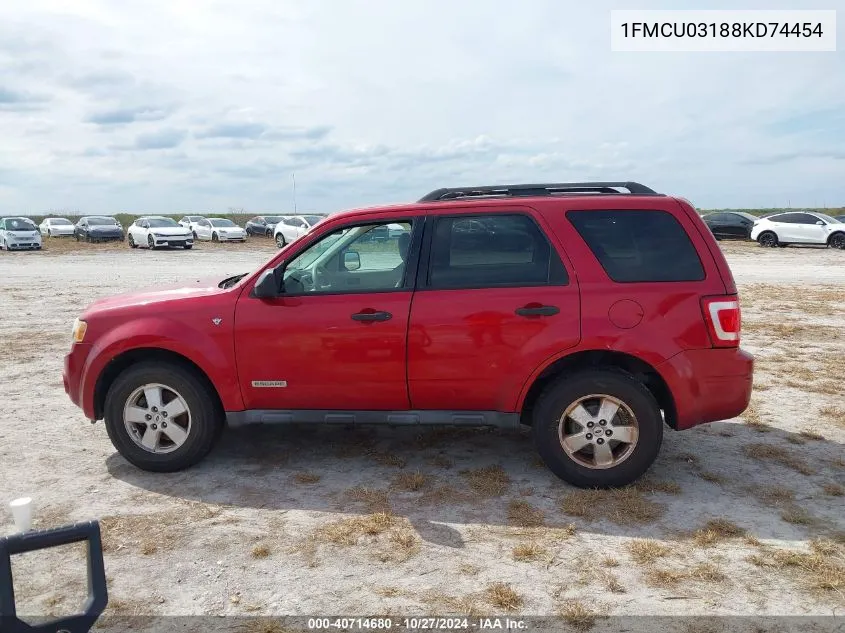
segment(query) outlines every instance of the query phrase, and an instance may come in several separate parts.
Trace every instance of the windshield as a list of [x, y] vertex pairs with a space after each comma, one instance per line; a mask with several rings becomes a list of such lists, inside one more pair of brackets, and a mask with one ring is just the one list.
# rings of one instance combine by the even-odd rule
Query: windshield
[[65, 219], [52, 219], [48, 222], [53, 225], [60, 226], [72, 225], [73, 224], [69, 221]]
[[837, 224], [841, 223], [840, 221], [833, 217], [825, 214], [818, 213], [817, 216], [825, 221], [830, 224]]
[[169, 218], [151, 218], [147, 220], [151, 228], [175, 227], [179, 225], [173, 220]]
[[91, 217], [86, 219], [90, 226], [113, 226], [117, 225], [117, 221], [112, 218], [104, 217]]
[[191, 222], [198, 222], [204, 219], [204, 216], [188, 216], [187, 219]]
[[268, 223], [273, 224], [277, 224], [282, 221], [282, 217], [280, 216], [265, 216], [265, 221]]
[[37, 227], [29, 220], [25, 218], [7, 218], [5, 224], [7, 230], [14, 231], [22, 231], [37, 230]]
[[312, 227], [319, 222], [324, 219], [322, 216], [307, 215], [309, 216], [302, 216], [305, 221]]
[[233, 227], [237, 226], [230, 220], [226, 219], [210, 219], [209, 221], [212, 226], [219, 227]]

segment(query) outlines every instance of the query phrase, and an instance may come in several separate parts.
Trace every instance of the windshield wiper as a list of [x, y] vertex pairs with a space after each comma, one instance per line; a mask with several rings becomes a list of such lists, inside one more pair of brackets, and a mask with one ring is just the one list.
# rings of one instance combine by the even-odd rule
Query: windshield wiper
[[226, 289], [231, 287], [247, 275], [249, 273], [244, 273], [238, 275], [227, 278], [220, 282], [218, 286], [222, 289]]

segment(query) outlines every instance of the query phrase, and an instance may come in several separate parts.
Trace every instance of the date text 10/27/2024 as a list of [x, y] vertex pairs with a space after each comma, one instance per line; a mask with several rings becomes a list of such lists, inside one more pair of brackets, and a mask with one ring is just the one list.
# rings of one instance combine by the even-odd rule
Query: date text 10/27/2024
[[328, 630], [335, 629], [347, 631], [368, 631], [389, 630], [395, 627], [411, 630], [497, 630], [510, 631], [527, 629], [527, 624], [524, 620], [508, 618], [492, 617], [467, 618], [463, 617], [418, 617], [397, 619], [387, 618], [309, 618], [307, 625], [309, 630]]

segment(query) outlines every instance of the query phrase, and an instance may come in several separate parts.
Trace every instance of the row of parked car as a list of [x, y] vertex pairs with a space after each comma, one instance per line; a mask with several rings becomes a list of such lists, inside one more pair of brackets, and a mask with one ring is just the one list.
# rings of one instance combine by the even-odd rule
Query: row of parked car
[[304, 235], [326, 216], [310, 214], [290, 216], [257, 216], [249, 220], [243, 228], [229, 219], [194, 215], [183, 216], [178, 222], [166, 216], [145, 216], [137, 219], [125, 229], [116, 218], [109, 216], [82, 216], [75, 224], [66, 218], [46, 218], [38, 227], [30, 218], [20, 217], [0, 218], [0, 247], [9, 250], [36, 250], [42, 248], [42, 237], [72, 237], [79, 241], [93, 242], [118, 241], [127, 241], [131, 248], [142, 247], [146, 248], [179, 247], [190, 249], [195, 241], [202, 240], [217, 242], [245, 241], [249, 235], [272, 237], [280, 248]]
[[734, 239], [753, 240], [765, 247], [783, 247], [793, 244], [807, 244], [826, 245], [833, 248], [845, 249], [845, 215], [835, 217], [817, 212], [787, 212], [758, 217], [745, 212], [715, 212], [703, 216], [703, 220], [717, 239]]

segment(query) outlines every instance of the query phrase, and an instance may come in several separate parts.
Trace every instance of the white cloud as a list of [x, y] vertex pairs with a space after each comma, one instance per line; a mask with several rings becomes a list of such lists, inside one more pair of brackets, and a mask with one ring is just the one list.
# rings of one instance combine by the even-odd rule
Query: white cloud
[[[0, 4], [0, 212], [35, 212], [57, 206], [100, 212], [122, 209], [145, 211], [222, 210], [230, 206], [283, 211], [290, 206], [290, 172], [296, 171], [300, 207], [324, 211], [372, 203], [414, 200], [435, 187], [498, 182], [632, 179], [707, 206], [845, 205], [845, 93], [843, 53], [711, 54], [610, 53], [608, 12], [623, 2], [500, 1], [272, 0], [190, 2], [186, 0], [33, 0]], [[787, 2], [756, 1], [743, 8], [791, 8]], [[649, 8], [678, 8], [679, 2], [662, 1]], [[845, 10], [845, 0], [828, 4]]]

